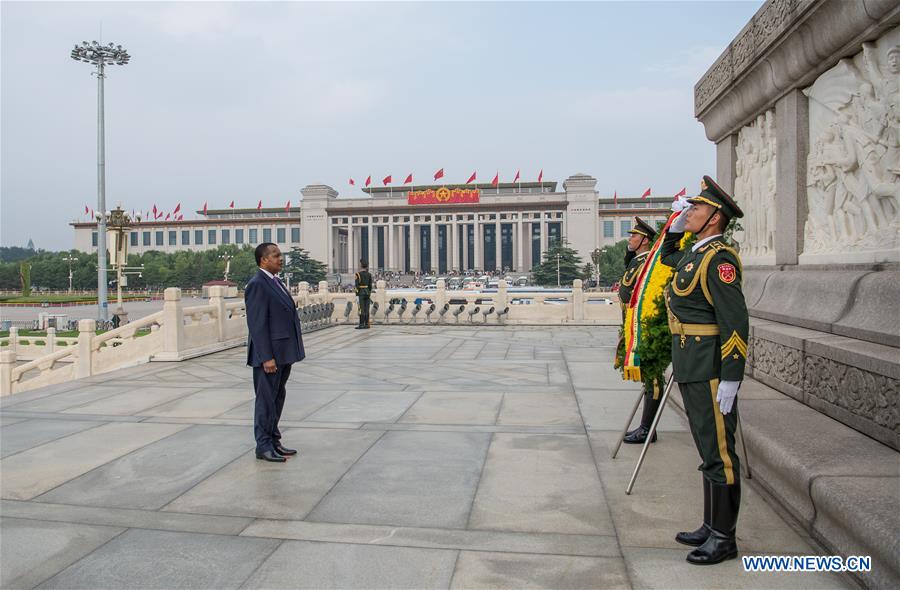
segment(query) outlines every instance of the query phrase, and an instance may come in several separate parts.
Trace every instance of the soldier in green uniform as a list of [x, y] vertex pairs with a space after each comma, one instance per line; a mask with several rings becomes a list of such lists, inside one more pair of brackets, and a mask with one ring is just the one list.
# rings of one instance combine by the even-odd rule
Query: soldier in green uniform
[[358, 297], [359, 311], [359, 324], [356, 329], [367, 329], [370, 327], [369, 322], [369, 313], [371, 298], [371, 294], [373, 290], [372, 285], [373, 277], [368, 271], [368, 262], [364, 259], [360, 261], [361, 270], [355, 273], [355, 293]]
[[[635, 217], [634, 227], [629, 232], [630, 236], [625, 257], [626, 269], [620, 282], [619, 295], [621, 303], [624, 321], [626, 311], [639, 275], [647, 259], [650, 249], [656, 238], [657, 233], [655, 229], [639, 217]], [[644, 401], [641, 421], [639, 427], [627, 433], [622, 441], [628, 444], [644, 444], [654, 417], [659, 407], [661, 392], [659, 387], [647, 382], [644, 386]], [[655, 443], [657, 436], [655, 432], [651, 441]]]
[[[734, 449], [737, 412], [736, 396], [744, 375], [749, 327], [748, 313], [741, 287], [742, 271], [738, 253], [723, 241], [722, 236], [730, 220], [744, 215], [732, 198], [708, 176], [703, 176], [700, 195], [687, 199], [690, 204], [673, 222], [662, 247], [662, 262], [676, 269], [665, 295], [671, 332], [674, 379], [679, 384], [692, 435], [702, 460], [704, 500], [704, 522], [697, 531], [677, 533], [676, 542], [697, 547], [687, 555], [687, 561], [696, 564], [714, 564], [737, 556], [735, 536], [740, 500], [740, 463]], [[689, 251], [680, 251], [680, 241], [685, 230], [694, 233], [698, 239]]]

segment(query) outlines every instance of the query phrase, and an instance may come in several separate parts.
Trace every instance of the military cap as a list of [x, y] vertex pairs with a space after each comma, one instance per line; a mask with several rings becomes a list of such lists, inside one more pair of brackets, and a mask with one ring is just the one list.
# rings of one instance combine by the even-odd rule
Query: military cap
[[709, 176], [704, 175], [701, 184], [701, 191], [699, 195], [688, 199], [688, 202], [693, 204], [700, 203], [709, 205], [717, 209], [730, 219], [743, 217], [743, 212], [729, 194], [724, 190]]
[[626, 233], [633, 234], [638, 234], [647, 237], [651, 242], [655, 240], [657, 231], [650, 225], [639, 217], [635, 217], [634, 227]]

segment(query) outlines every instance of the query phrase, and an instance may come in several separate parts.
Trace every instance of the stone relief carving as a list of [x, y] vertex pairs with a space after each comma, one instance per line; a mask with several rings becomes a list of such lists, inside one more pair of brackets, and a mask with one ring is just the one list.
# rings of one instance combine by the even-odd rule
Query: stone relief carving
[[776, 170], [776, 143], [774, 111], [770, 110], [758, 116], [753, 123], [741, 129], [738, 135], [734, 195], [746, 216], [740, 221], [744, 231], [735, 237], [740, 243], [742, 255], [761, 256], [774, 254]]
[[809, 153], [807, 163], [807, 190], [809, 214], [805, 229], [804, 253], [830, 253], [871, 250], [890, 250], [898, 247], [900, 226], [900, 146], [900, 26], [887, 33], [874, 43], [864, 43], [862, 51], [852, 58], [846, 58], [822, 75], [804, 92], [809, 98]]
[[898, 393], [900, 382], [885, 376], [865, 371], [818, 356], [810, 355], [805, 357], [804, 382], [804, 392], [855, 414], [871, 420], [878, 425], [893, 432], [900, 432], [900, 407], [898, 407]]
[[789, 385], [801, 388], [803, 385], [801, 372], [802, 362], [802, 354], [800, 350], [782, 345], [769, 340], [752, 338], [749, 345], [752, 350], [752, 363], [748, 357], [748, 362], [757, 370], [765, 374], [770, 375]]

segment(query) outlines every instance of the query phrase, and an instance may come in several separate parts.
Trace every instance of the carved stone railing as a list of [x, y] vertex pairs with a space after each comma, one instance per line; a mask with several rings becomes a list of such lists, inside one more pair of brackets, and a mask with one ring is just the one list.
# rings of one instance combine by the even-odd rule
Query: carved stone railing
[[[184, 308], [180, 288], [166, 289], [163, 310], [101, 334], [96, 334], [96, 320], [79, 320], [79, 337], [67, 339], [66, 347], [55, 347], [59, 339], [49, 339], [42, 348], [43, 353], [32, 359], [23, 358], [18, 355], [26, 345], [22, 343], [36, 338], [18, 336], [17, 331], [12, 331], [6, 347], [0, 354], [0, 396], [112, 371], [153, 361], [179, 361], [241, 345], [246, 342], [247, 334], [245, 306], [243, 301], [227, 302], [224, 296], [224, 287], [217, 286], [210, 289], [209, 304]], [[307, 285], [302, 284], [300, 296], [293, 297], [300, 307], [298, 312], [303, 330], [308, 332], [332, 325], [333, 304], [327, 300], [327, 294], [309, 294]], [[36, 346], [29, 344], [26, 352], [34, 355]], [[149, 334], [137, 335], [148, 330]]]
[[55, 328], [48, 328], [45, 335], [34, 335], [24, 336], [19, 334], [19, 328], [13, 326], [9, 331], [9, 335], [5, 337], [0, 337], [0, 350], [15, 352], [19, 361], [30, 360], [53, 353], [59, 350], [77, 344], [77, 337], [59, 337]]

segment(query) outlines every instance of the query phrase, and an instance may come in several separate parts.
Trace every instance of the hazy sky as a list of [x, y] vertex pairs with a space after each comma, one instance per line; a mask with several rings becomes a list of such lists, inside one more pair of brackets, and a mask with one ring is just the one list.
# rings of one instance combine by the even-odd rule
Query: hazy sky
[[597, 177], [600, 194], [638, 194], [651, 185], [655, 194], [673, 194], [685, 186], [696, 191], [701, 175], [715, 171], [714, 147], [693, 115], [693, 85], [758, 8], [761, 2], [439, 3], [162, 2], [24, 3], [3, 1], [0, 9], [2, 24], [2, 171], [1, 245], [24, 245], [30, 237], [38, 248], [67, 249], [74, 243], [70, 220], [83, 218], [84, 205], [96, 207], [96, 81], [89, 65], [68, 58], [74, 43], [102, 38], [125, 46], [133, 56], [129, 66], [112, 68], [106, 81], [107, 205], [172, 210], [179, 201], [190, 216], [208, 200], [210, 208], [226, 207], [233, 198], [238, 206], [282, 206], [308, 184], [325, 182], [345, 196], [362, 194], [347, 182], [392, 174], [399, 184], [410, 171], [422, 183], [443, 166], [447, 182], [464, 182], [474, 169], [486, 181], [497, 171], [507, 181], [521, 168], [523, 180], [534, 180], [542, 167], [545, 179], [560, 181], [581, 171]]

